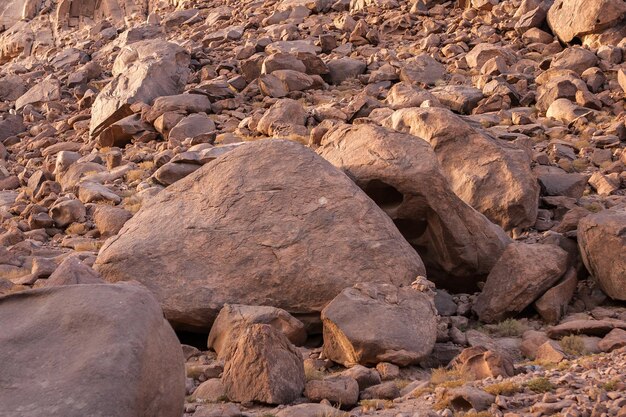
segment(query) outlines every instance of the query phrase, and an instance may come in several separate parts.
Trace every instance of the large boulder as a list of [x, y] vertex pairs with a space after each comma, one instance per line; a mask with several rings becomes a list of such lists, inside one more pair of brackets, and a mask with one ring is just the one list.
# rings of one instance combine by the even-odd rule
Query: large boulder
[[539, 193], [537, 181], [530, 168], [530, 157], [526, 151], [513, 144], [492, 138], [483, 131], [476, 129], [448, 110], [440, 108], [409, 108], [396, 111], [384, 122], [390, 127], [402, 132], [407, 132], [424, 139], [431, 144], [454, 192], [464, 201], [506, 230], [533, 225], [536, 221]]
[[348, 367], [356, 364], [367, 365], [375, 365], [381, 362], [389, 362], [404, 366], [417, 363], [431, 353], [435, 344], [437, 333], [437, 314], [432, 297], [409, 286], [400, 288], [386, 284], [372, 284], [366, 283], [345, 289], [322, 310], [324, 347], [324, 357]]
[[24, 9], [24, 0], [4, 0], [0, 5], [0, 32], [10, 27], [22, 18], [22, 13]]
[[152, 104], [157, 97], [174, 95], [183, 92], [189, 73], [190, 55], [183, 48], [173, 43], [156, 39], [137, 42], [127, 46], [120, 52], [113, 65], [113, 79], [97, 96], [92, 107], [92, 115], [90, 125], [90, 134], [95, 137], [105, 128], [131, 114], [130, 105], [137, 102]]
[[176, 326], [207, 331], [224, 303], [267, 305], [282, 308], [291, 313], [317, 313], [342, 290], [359, 282], [377, 282], [398, 285], [407, 284], [426, 272], [420, 257], [402, 236], [389, 218], [348, 177], [310, 150], [296, 143], [283, 140], [262, 140], [237, 147], [162, 191], [129, 220], [115, 238], [108, 241], [100, 251], [95, 267], [107, 281], [139, 280], [149, 287], [161, 302], [167, 318]]
[[619, 300], [626, 300], [626, 209], [611, 209], [587, 216], [578, 223], [578, 243], [582, 259], [589, 272], [598, 282], [602, 290], [612, 298]]
[[555, 245], [514, 243], [506, 248], [501, 258], [496, 264], [489, 275], [482, 291], [475, 301], [473, 309], [482, 321], [489, 322], [495, 322], [520, 312], [536, 300], [555, 284], [567, 270], [567, 252]]
[[255, 401], [270, 404], [288, 404], [301, 396], [306, 382], [302, 357], [298, 351], [280, 331], [267, 324], [252, 324], [243, 332], [226, 361], [222, 380], [228, 397], [231, 401], [242, 402], [248, 402]]
[[58, 0], [54, 18], [58, 29], [68, 29], [78, 26], [84, 21], [93, 20], [97, 21], [108, 20], [119, 28], [125, 27], [125, 22], [124, 18], [137, 14], [145, 16], [148, 12], [149, 6], [156, 2], [154, 0]]
[[164, 318], [157, 302], [149, 291], [142, 286], [130, 284], [98, 284], [94, 285], [75, 285], [43, 288], [0, 297], [0, 360], [2, 364], [2, 389], [0, 393], [0, 416], [59, 417], [81, 417], [86, 415], [104, 417], [169, 417], [182, 415], [185, 392], [185, 370], [182, 349], [171, 327]]
[[547, 21], [554, 34], [563, 42], [571, 42], [576, 38], [580, 39], [583, 35], [596, 34], [614, 26], [626, 18], [626, 3], [622, 0], [556, 0], [549, 9], [547, 17]]
[[410, 134], [398, 133], [379, 126], [364, 124], [360, 125], [342, 125], [328, 132], [323, 138], [318, 153], [334, 165], [347, 173], [392, 219], [404, 236], [416, 249], [425, 262], [430, 278], [441, 286], [459, 290], [471, 290], [480, 278], [484, 278], [495, 264], [506, 247], [511, 241], [503, 230], [464, 202], [453, 192], [440, 166], [435, 153], [427, 142]]

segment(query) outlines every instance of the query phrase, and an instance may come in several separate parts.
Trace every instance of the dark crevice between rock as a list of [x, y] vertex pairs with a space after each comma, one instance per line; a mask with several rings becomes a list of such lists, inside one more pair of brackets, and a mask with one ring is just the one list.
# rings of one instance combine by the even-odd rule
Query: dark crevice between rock
[[380, 180], [375, 179], [368, 182], [364, 189], [365, 193], [384, 211], [388, 211], [396, 209], [402, 204], [404, 197], [396, 188]]
[[179, 330], [175, 332], [181, 344], [189, 345], [197, 348], [202, 351], [206, 351], [207, 349], [208, 333], [197, 333]]

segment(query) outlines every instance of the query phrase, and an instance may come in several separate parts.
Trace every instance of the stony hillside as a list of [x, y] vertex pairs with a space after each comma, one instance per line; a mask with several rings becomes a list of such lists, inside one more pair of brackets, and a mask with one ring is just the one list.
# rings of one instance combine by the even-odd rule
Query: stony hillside
[[456, 417], [516, 416], [626, 417], [626, 0], [0, 0], [0, 417]]

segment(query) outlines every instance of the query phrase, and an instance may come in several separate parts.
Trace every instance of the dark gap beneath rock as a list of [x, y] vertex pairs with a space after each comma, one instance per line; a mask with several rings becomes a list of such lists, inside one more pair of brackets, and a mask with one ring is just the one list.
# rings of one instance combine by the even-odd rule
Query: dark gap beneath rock
[[185, 331], [176, 331], [176, 334], [181, 344], [184, 344], [192, 346], [202, 351], [206, 351], [207, 347], [208, 333], [197, 333]]
[[364, 189], [365, 193], [383, 210], [389, 210], [397, 208], [402, 203], [404, 196], [394, 187], [382, 181], [374, 179], [369, 182]]

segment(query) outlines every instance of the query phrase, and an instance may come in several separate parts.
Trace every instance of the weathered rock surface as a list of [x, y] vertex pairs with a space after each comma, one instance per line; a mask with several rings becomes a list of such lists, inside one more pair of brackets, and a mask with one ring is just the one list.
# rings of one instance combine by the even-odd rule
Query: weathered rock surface
[[507, 247], [499, 260], [489, 274], [483, 290], [477, 298], [473, 308], [482, 321], [491, 322], [498, 321], [523, 310], [557, 282], [566, 271], [567, 267], [567, 253], [558, 246], [552, 245], [513, 243]]
[[92, 115], [90, 125], [90, 134], [94, 136], [99, 134], [102, 130], [111, 124], [131, 114], [130, 105], [139, 101], [151, 105], [156, 97], [173, 95], [182, 92], [189, 74], [189, 54], [178, 45], [160, 40], [147, 40], [134, 43], [125, 47], [116, 59], [112, 71], [114, 78], [97, 96], [92, 107]]
[[392, 285], [374, 284], [358, 284], [352, 288], [345, 289], [326, 306], [322, 312], [322, 317], [324, 328], [324, 355], [333, 361], [349, 367], [356, 364], [375, 365], [380, 362], [389, 362], [404, 366], [416, 363], [427, 356], [433, 349], [436, 338], [436, 313], [431, 296], [410, 287], [398, 288]]
[[571, 42], [576, 38], [580, 39], [583, 35], [597, 33], [609, 28], [624, 19], [626, 15], [626, 4], [620, 0], [556, 0], [549, 9], [547, 16], [547, 22], [554, 33], [564, 42]]
[[578, 240], [581, 256], [588, 270], [597, 281], [604, 292], [612, 298], [620, 300], [626, 300], [626, 209], [611, 209], [587, 216], [580, 221], [578, 227]]
[[[138, 279], [150, 288], [161, 302], [167, 318], [177, 327], [208, 329], [223, 304], [235, 302], [280, 307], [293, 314], [318, 312], [343, 289], [358, 282], [375, 282], [407, 285], [425, 272], [419, 256], [402, 237], [388, 217], [355, 185], [342, 173], [314, 153], [295, 143], [284, 141], [263, 141], [242, 146], [222, 156], [160, 193], [125, 225], [118, 235], [101, 249], [95, 267], [107, 281]], [[212, 248], [212, 256], [194, 252], [199, 248]], [[229, 262], [223, 262], [220, 253], [228, 254]], [[154, 224], [163, 225], [156, 230]]]
[[222, 378], [228, 398], [233, 401], [242, 402], [256, 401], [269, 404], [285, 404], [290, 403], [300, 396], [304, 389], [305, 381], [304, 369], [301, 355], [283, 334], [272, 326], [265, 324], [253, 324], [244, 330], [226, 361]]
[[129, 284], [78, 285], [47, 288], [18, 293], [0, 298], [0, 318], [3, 330], [0, 339], [4, 389], [0, 392], [1, 416], [27, 415], [32, 416], [83, 416], [87, 414], [97, 416], [172, 416], [182, 414], [184, 398], [184, 365], [182, 351], [174, 333], [163, 317], [158, 304], [149, 291], [140, 286]]
[[461, 119], [445, 109], [432, 108], [417, 109], [399, 109], [387, 120], [386, 124], [399, 131], [410, 133], [423, 139], [430, 143], [434, 150], [453, 190], [464, 201], [506, 230], [516, 227], [533, 225], [536, 218], [539, 189], [534, 176], [529, 168], [529, 158], [525, 150], [492, 138], [470, 126]]
[[216, 351], [219, 357], [228, 357], [230, 349], [235, 346], [243, 332], [252, 324], [267, 324], [272, 326], [281, 332], [295, 345], [302, 345], [306, 340], [307, 335], [303, 324], [285, 311], [277, 308], [265, 306], [250, 306], [231, 304], [227, 304], [221, 310], [212, 326], [208, 339], [208, 347]]
[[455, 288], [472, 288], [478, 278], [487, 275], [510, 240], [503, 231], [457, 197], [450, 187], [429, 144], [419, 138], [372, 125], [344, 125], [329, 131], [322, 140], [318, 153], [334, 165], [348, 174], [392, 219], [405, 238], [414, 246], [426, 263], [429, 277], [441, 286]]

